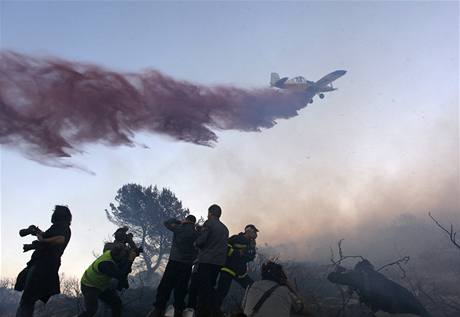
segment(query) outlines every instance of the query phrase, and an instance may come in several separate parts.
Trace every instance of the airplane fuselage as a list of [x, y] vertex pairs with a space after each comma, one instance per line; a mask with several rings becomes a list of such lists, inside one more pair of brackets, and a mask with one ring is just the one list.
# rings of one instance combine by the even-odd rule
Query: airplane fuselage
[[315, 84], [317, 83], [311, 82], [309, 83], [284, 83], [283, 85], [275, 86], [276, 87], [282, 89], [287, 89], [297, 91], [307, 91], [307, 90], [311, 91], [315, 91], [316, 93], [325, 92], [329, 92], [337, 89], [330, 86], [331, 85], [321, 86]]
[[[319, 94], [320, 98], [324, 98], [324, 92], [329, 92], [337, 89], [332, 86], [332, 82], [344, 75], [347, 72], [344, 70], [337, 70], [326, 75], [316, 82], [306, 80], [303, 76], [298, 76], [290, 79], [286, 77], [280, 79], [279, 75], [276, 73], [271, 73], [271, 78], [270, 85], [277, 88], [300, 92], [304, 91], [314, 95]], [[312, 102], [312, 99], [309, 101]]]

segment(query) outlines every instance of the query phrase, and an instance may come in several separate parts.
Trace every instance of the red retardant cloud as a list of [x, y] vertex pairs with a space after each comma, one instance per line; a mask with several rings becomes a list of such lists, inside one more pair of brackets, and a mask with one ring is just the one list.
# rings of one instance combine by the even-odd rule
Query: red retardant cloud
[[101, 143], [112, 146], [132, 145], [135, 134], [139, 132], [157, 133], [167, 135], [175, 139], [202, 145], [213, 145], [217, 140], [215, 129], [230, 129], [242, 131], [258, 131], [262, 128], [271, 128], [276, 124], [275, 119], [295, 117], [311, 97], [303, 93], [281, 92], [270, 89], [242, 89], [229, 86], [204, 86], [174, 79], [154, 70], [149, 70], [139, 73], [120, 73], [111, 71], [95, 65], [77, 63], [55, 58], [37, 58], [12, 52], [0, 52], [0, 143], [21, 150], [27, 157], [40, 161], [44, 161], [59, 157], [70, 157], [82, 144]]

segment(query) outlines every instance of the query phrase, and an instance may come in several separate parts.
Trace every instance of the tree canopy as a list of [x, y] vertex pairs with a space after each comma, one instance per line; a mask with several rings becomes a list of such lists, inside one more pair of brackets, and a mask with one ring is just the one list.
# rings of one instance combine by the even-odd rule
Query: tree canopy
[[128, 226], [135, 237], [136, 242], [142, 246], [144, 251], [141, 255], [145, 265], [144, 269], [147, 271], [149, 278], [157, 270], [165, 259], [165, 255], [169, 253], [172, 241], [172, 233], [164, 227], [163, 222], [170, 218], [184, 218], [189, 214], [189, 210], [183, 207], [181, 202], [172, 191], [166, 188], [159, 189], [155, 186], [144, 187], [138, 184], [126, 184], [119, 189], [115, 198], [115, 203], [110, 203], [110, 209], [106, 211], [107, 219], [118, 226]]

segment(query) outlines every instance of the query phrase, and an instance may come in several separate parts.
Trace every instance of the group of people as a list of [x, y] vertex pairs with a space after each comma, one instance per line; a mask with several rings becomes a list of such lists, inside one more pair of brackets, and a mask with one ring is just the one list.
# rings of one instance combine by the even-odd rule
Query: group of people
[[[172, 291], [174, 291], [174, 316], [181, 316], [186, 307], [190, 310], [196, 310], [196, 316], [219, 316], [222, 303], [230, 288], [233, 279], [246, 289], [253, 281], [247, 274], [247, 263], [255, 259], [256, 249], [256, 241], [258, 229], [252, 224], [247, 225], [242, 233], [229, 237], [229, 232], [227, 228], [220, 220], [222, 211], [218, 205], [211, 205], [208, 210], [208, 220], [201, 226], [196, 226], [196, 218], [190, 214], [184, 221], [172, 219], [165, 222], [165, 226], [174, 233], [170, 257], [163, 276], [158, 288], [153, 310], [147, 316], [154, 317], [164, 316], [166, 306]], [[188, 292], [188, 304], [185, 303], [185, 297]]]
[[[174, 317], [182, 316], [185, 311], [193, 311], [195, 317], [206, 317], [223, 316], [221, 306], [230, 289], [232, 281], [236, 281], [245, 291], [242, 316], [260, 317], [265, 316], [288, 317], [292, 308], [302, 310], [302, 302], [288, 282], [281, 265], [273, 262], [263, 263], [261, 270], [262, 280], [254, 282], [247, 272], [248, 263], [254, 260], [256, 253], [256, 241], [259, 230], [252, 224], [246, 225], [243, 232], [229, 237], [229, 230], [220, 220], [222, 212], [221, 207], [215, 204], [208, 208], [207, 220], [200, 227], [196, 223], [196, 219], [192, 214], [182, 219], [169, 219], [163, 223], [173, 234], [170, 256], [157, 291], [153, 308], [146, 317], [163, 317], [171, 295], [174, 292]], [[38, 239], [29, 245], [24, 245], [24, 251], [34, 250], [31, 259], [24, 270], [18, 276], [15, 289], [23, 292], [16, 316], [21, 317], [33, 316], [35, 302], [39, 300], [46, 302], [51, 296], [59, 293], [59, 275], [60, 259], [71, 237], [70, 225], [72, 216], [68, 207], [56, 205], [51, 221], [52, 225], [45, 233], [33, 225], [21, 231], [21, 235], [32, 234]], [[128, 277], [133, 262], [143, 249], [136, 246], [126, 226], [115, 231], [115, 240], [104, 245], [103, 253], [86, 269], [81, 279], [81, 289], [84, 299], [84, 310], [78, 317], [87, 317], [96, 315], [99, 300], [108, 304], [114, 317], [121, 316], [123, 307], [118, 291], [128, 287]]]

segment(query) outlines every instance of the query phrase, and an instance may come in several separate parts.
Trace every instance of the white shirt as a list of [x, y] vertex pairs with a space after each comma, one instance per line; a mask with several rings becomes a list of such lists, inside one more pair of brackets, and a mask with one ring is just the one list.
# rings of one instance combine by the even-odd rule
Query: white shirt
[[[296, 297], [290, 291], [287, 286], [278, 286], [262, 305], [257, 313], [253, 317], [289, 317], [291, 312], [292, 307]], [[242, 307], [246, 315], [252, 317], [253, 310], [254, 307], [266, 291], [267, 291], [277, 284], [275, 282], [267, 280], [255, 281], [247, 290], [243, 299]]]

